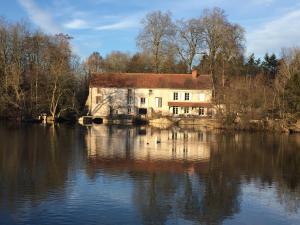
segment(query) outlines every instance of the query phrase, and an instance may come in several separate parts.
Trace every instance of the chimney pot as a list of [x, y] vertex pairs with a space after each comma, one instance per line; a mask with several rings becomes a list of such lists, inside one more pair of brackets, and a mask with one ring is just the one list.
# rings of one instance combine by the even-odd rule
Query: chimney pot
[[193, 69], [195, 70], [192, 70], [192, 76], [193, 78], [197, 78], [198, 77], [198, 73], [197, 70]]

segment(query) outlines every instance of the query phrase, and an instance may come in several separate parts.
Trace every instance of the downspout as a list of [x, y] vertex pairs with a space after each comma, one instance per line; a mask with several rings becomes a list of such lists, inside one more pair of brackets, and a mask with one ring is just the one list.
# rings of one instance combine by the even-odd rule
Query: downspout
[[90, 86], [89, 90], [90, 88], [90, 101], [89, 114], [92, 115], [92, 89]]

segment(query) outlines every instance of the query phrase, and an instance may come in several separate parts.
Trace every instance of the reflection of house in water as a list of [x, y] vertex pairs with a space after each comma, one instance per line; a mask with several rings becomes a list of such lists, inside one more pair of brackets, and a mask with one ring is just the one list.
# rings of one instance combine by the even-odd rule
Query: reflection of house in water
[[88, 150], [88, 155], [90, 160], [100, 162], [107, 164], [115, 164], [115, 166], [131, 167], [135, 165], [135, 170], [137, 167], [152, 168], [158, 166], [158, 169], [167, 168], [176, 170], [186, 166], [189, 168], [195, 163], [203, 163], [209, 161], [210, 153], [209, 142], [212, 136], [208, 132], [204, 133], [199, 131], [184, 131], [177, 129], [161, 130], [149, 127], [140, 128], [134, 128], [130, 127], [122, 128], [112, 127], [100, 125], [101, 126], [90, 126], [86, 138]]

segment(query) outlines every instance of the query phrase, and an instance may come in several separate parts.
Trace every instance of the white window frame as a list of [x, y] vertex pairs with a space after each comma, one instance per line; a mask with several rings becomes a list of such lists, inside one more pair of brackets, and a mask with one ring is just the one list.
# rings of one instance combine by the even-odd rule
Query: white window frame
[[172, 110], [174, 115], [178, 115], [179, 113], [179, 107], [175, 106], [173, 106]]
[[179, 93], [178, 92], [174, 92], [173, 95], [173, 100], [175, 101], [179, 100]]
[[145, 105], [146, 103], [146, 98], [145, 97], [141, 97], [140, 99], [140, 103], [141, 105]]
[[184, 94], [184, 99], [185, 101], [189, 101], [190, 99], [190, 93], [186, 92]]
[[158, 108], [162, 108], [162, 97], [155, 97], [155, 106]]
[[133, 97], [132, 96], [128, 96], [127, 101], [128, 104], [132, 104], [133, 102]]
[[185, 107], [183, 108], [184, 114], [189, 114], [190, 110], [189, 111], [189, 107]]

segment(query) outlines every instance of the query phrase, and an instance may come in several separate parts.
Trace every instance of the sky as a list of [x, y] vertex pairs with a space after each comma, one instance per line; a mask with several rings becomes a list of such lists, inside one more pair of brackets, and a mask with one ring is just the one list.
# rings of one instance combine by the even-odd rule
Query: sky
[[258, 56], [263, 56], [266, 52], [279, 54], [282, 47], [294, 47], [300, 44], [300, 0], [1, 0], [0, 15], [11, 22], [22, 21], [27, 21], [35, 27], [40, 29], [49, 34], [64, 33], [71, 35], [73, 37], [72, 44], [73, 49], [80, 57], [85, 58], [93, 52], [97, 51], [104, 56], [113, 50], [117, 50], [132, 53], [137, 52], [136, 42], [136, 38], [141, 28], [141, 19], [148, 13], [157, 10], [166, 11], [170, 11], [174, 20], [196, 18], [201, 16], [201, 12], [206, 8], [220, 7], [225, 10], [227, 16], [230, 22], [239, 24], [245, 29], [246, 43], [246, 55], [254, 53]]

